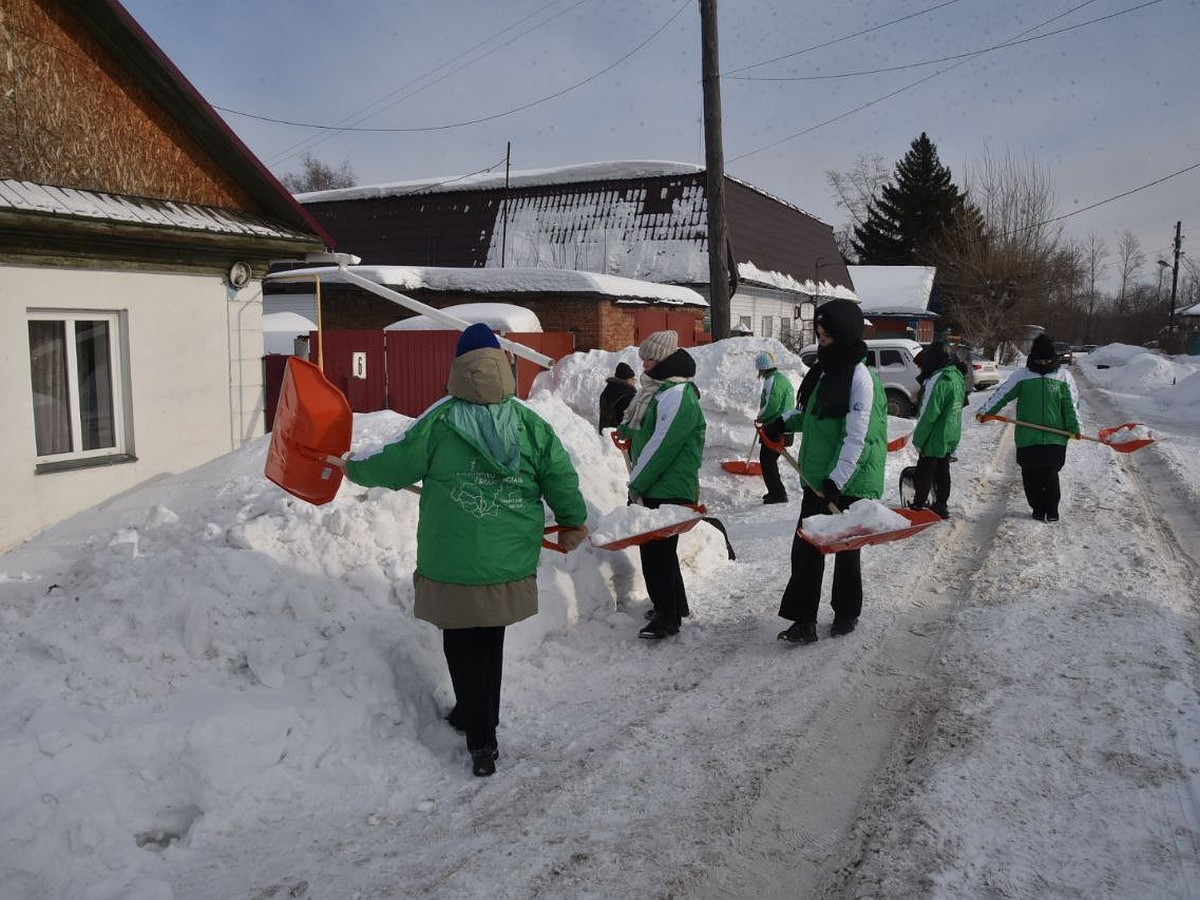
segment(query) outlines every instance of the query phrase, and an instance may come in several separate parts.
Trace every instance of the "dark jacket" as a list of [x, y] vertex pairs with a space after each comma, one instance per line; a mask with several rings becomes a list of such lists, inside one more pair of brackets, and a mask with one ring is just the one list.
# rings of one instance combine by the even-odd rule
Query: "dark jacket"
[[619, 426], [629, 402], [636, 393], [636, 388], [625, 380], [610, 375], [599, 399], [599, 412], [598, 431], [606, 428]]

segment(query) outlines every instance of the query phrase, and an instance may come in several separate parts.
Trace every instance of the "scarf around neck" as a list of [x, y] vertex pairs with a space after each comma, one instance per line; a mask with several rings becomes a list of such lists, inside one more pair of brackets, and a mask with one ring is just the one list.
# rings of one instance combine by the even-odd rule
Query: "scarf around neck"
[[821, 388], [814, 413], [819, 418], [843, 417], [848, 414], [850, 405], [850, 392], [855, 366], [866, 357], [868, 348], [862, 340], [845, 347], [836, 343], [818, 349], [818, 362], [806, 373], [798, 392], [798, 405], [805, 410], [819, 382]]

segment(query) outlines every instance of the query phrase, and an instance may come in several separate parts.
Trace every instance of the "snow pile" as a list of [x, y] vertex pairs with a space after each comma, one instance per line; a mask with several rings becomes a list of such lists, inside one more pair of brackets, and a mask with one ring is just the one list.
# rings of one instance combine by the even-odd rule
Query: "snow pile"
[[1081, 360], [1088, 380], [1117, 394], [1143, 395], [1165, 410], [1187, 415], [1200, 408], [1200, 358], [1193, 356], [1168, 356], [1142, 348], [1114, 343], [1098, 349]]
[[811, 516], [805, 519], [803, 530], [806, 536], [824, 543], [832, 542], [848, 536], [882, 533], [906, 528], [911, 525], [908, 519], [876, 500], [860, 499], [851, 504], [844, 512]]

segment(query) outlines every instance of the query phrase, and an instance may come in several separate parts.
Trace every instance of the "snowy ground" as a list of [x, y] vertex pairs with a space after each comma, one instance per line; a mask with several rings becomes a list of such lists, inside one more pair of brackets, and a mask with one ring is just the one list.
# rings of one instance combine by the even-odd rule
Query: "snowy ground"
[[[1069, 447], [1061, 523], [1032, 522], [1022, 499], [1009, 427], [967, 420], [950, 507], [955, 518], [912, 539], [865, 550], [866, 609], [858, 632], [831, 640], [825, 604], [818, 644], [792, 648], [774, 640], [797, 504], [760, 506], [761, 480], [724, 474], [718, 462], [746, 455], [756, 396], [752, 357], [764, 345], [801, 371], [777, 342], [739, 339], [696, 351], [710, 437], [703, 498], [727, 526], [739, 558], [729, 562], [717, 530], [701, 524], [682, 541], [693, 614], [677, 637], [655, 645], [634, 638], [647, 605], [634, 553], [585, 548], [568, 557], [543, 554], [540, 615], [509, 630], [498, 774], [473, 779], [460, 738], [440, 721], [452, 698], [436, 630], [411, 618], [415, 496], [345, 487], [333, 504], [314, 509], [262, 479], [265, 442], [140, 489], [62, 525], [0, 558], [0, 751], [0, 898], [540, 897], [953, 897], [1200, 897], [1200, 719], [1197, 602], [1200, 591], [1200, 361], [1111, 346], [1079, 361], [1087, 430], [1137, 419], [1157, 431], [1159, 443], [1129, 455], [1083, 440]], [[594, 519], [624, 503], [624, 464], [591, 423], [599, 390], [621, 355], [591, 352], [562, 362], [531, 403], [556, 426], [577, 464]], [[356, 450], [391, 440], [408, 420], [379, 413], [356, 419]], [[889, 457], [887, 499], [892, 501], [909, 449]]]

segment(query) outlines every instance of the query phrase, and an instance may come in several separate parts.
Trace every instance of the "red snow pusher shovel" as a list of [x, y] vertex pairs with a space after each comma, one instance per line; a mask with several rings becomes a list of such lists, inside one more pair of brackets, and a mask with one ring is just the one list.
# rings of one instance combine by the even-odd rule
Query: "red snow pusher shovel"
[[1154, 436], [1138, 437], [1138, 429], [1145, 429], [1145, 425], [1131, 422], [1108, 428], [1100, 429], [1095, 437], [1084, 434], [1077, 434], [1064, 430], [1022, 421], [1002, 415], [982, 415], [981, 422], [995, 420], [1057, 434], [1072, 438], [1102, 443], [1120, 453], [1130, 453], [1156, 442]]
[[342, 470], [324, 461], [327, 455], [340, 456], [350, 449], [353, 415], [345, 396], [326, 378], [317, 366], [292, 356], [286, 366], [265, 466], [265, 477], [293, 495], [316, 505], [327, 503], [335, 497], [343, 476]]
[[796, 531], [800, 536], [823, 554], [836, 553], [860, 548], [867, 545], [884, 543], [903, 539], [911, 536], [943, 520], [940, 516], [928, 509], [916, 510], [892, 507], [891, 510], [911, 522], [908, 526], [886, 531], [871, 531], [865, 528], [857, 529], [832, 537], [813, 535], [801, 528]]
[[694, 511], [695, 515], [682, 521], [648, 531], [614, 540], [607, 543], [592, 545], [599, 549], [610, 550], [619, 550], [684, 533], [688, 531], [705, 518], [708, 510], [704, 504], [678, 504], [687, 507]]
[[889, 441], [886, 446], [887, 452], [896, 452], [907, 446], [912, 433], [907, 433]]
[[[871, 544], [878, 544], [907, 538], [942, 520], [940, 516], [928, 509], [920, 510], [888, 507], [894, 512], [906, 519], [911, 524], [901, 528], [884, 531], [871, 531], [863, 527], [854, 527], [850, 531], [831, 537], [824, 537], [811, 534], [801, 528], [797, 528], [797, 534], [823, 554], [835, 553], [859, 548]], [[795, 469], [803, 484], [818, 495], [823, 497], [820, 491], [811, 485], [801, 471], [798, 463], [781, 443], [780, 452]], [[831, 502], [829, 506], [831, 514], [843, 513]], [[763, 438], [765, 443], [770, 439]]]
[[721, 463], [722, 469], [732, 474], [756, 476], [761, 476], [762, 472], [761, 463], [751, 458], [759, 438], [758, 431], [756, 430], [745, 460], [726, 460]]

